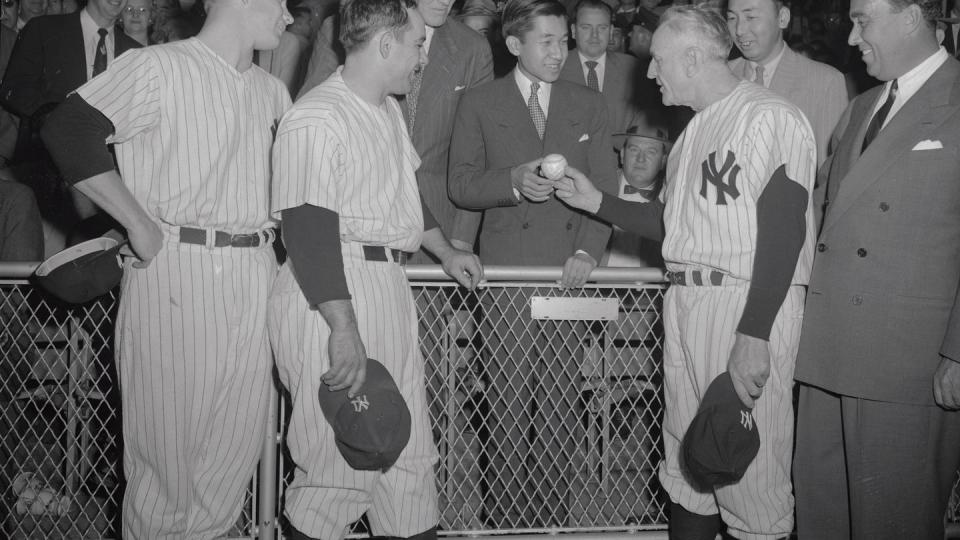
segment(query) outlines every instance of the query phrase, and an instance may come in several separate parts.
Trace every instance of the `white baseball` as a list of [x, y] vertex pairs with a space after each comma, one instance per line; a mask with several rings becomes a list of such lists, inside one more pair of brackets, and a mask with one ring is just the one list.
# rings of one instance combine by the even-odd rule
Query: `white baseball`
[[556, 154], [550, 154], [543, 158], [540, 166], [541, 172], [545, 178], [552, 180], [557, 180], [563, 177], [567, 163], [566, 159], [562, 155]]

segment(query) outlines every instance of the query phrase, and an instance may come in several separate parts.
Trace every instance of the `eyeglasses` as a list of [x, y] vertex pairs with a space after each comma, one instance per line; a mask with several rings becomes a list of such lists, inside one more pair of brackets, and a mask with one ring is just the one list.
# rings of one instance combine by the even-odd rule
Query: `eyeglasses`
[[2, 0], [0, 3], [3, 7], [13, 7], [17, 5], [17, 0]]
[[151, 8], [145, 7], [139, 7], [127, 6], [124, 8], [124, 12], [129, 15], [137, 14], [142, 16], [148, 14], [151, 10]]

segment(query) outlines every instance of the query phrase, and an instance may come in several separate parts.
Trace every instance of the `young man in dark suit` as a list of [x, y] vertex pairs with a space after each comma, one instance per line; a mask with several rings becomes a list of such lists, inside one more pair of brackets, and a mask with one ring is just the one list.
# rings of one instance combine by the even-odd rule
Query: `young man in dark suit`
[[601, 0], [580, 0], [575, 9], [571, 30], [576, 39], [576, 50], [569, 53], [560, 75], [561, 79], [587, 86], [601, 93], [608, 106], [608, 126], [611, 133], [624, 131], [640, 107], [650, 105], [638, 103], [634, 85], [645, 80], [638, 60], [634, 57], [624, 53], [607, 50], [612, 30], [612, 8]]
[[943, 516], [960, 460], [960, 339], [960, 302], [957, 297], [960, 261], [960, 63], [938, 45], [935, 32], [940, 0], [851, 0], [849, 44], [858, 48], [870, 75], [885, 83], [855, 98], [838, 122], [833, 141], [835, 150], [822, 167], [815, 199], [827, 201], [809, 284], [795, 376], [800, 385], [794, 473], [799, 538], [842, 539], [943, 538]]
[[[568, 27], [564, 7], [556, 0], [509, 0], [503, 11], [503, 31], [508, 49], [519, 61], [512, 73], [466, 92], [459, 104], [450, 151], [450, 197], [463, 208], [485, 211], [479, 238], [479, 253], [485, 264], [562, 266], [561, 288], [581, 288], [599, 261], [610, 232], [609, 226], [568, 208], [553, 197], [553, 182], [536, 173], [544, 155], [561, 153], [571, 165], [590, 168], [606, 189], [614, 191], [616, 174], [607, 119], [607, 107], [601, 95], [581, 85], [558, 79], [567, 53]], [[492, 520], [499, 527], [563, 526], [569, 515], [567, 498], [572, 477], [570, 460], [575, 444], [578, 357], [575, 344], [580, 327], [569, 322], [543, 323], [530, 319], [529, 302], [532, 288], [515, 292], [492, 288], [482, 299], [485, 314], [482, 329], [494, 355], [490, 364], [491, 438], [488, 447], [492, 460], [487, 506]]]

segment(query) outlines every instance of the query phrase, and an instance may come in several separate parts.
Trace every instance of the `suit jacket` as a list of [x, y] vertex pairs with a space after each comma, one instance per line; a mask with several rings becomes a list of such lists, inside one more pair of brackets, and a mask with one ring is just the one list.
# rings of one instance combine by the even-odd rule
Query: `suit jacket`
[[[770, 89], [784, 97], [801, 109], [811, 125], [817, 143], [818, 165], [825, 161], [829, 152], [828, 144], [832, 133], [849, 101], [844, 77], [839, 71], [828, 65], [811, 60], [786, 47], [772, 79]], [[752, 71], [749, 66], [749, 62], [741, 57], [730, 62], [732, 71], [743, 79], [752, 79]]]
[[[474, 244], [482, 214], [457, 208], [450, 200], [447, 189], [447, 172], [450, 142], [458, 103], [465, 91], [493, 78], [493, 60], [488, 42], [479, 34], [458, 21], [448, 17], [446, 23], [435, 29], [429, 48], [428, 62], [423, 72], [416, 116], [410, 138], [421, 159], [417, 175], [421, 197], [448, 237]], [[342, 61], [337, 60], [336, 48], [321, 33], [316, 42], [301, 95], [327, 78]], [[406, 97], [401, 95], [398, 99], [408, 126], [410, 122]], [[418, 256], [410, 262], [431, 263], [425, 256]], [[325, 21], [324, 27], [332, 32], [335, 25]]]
[[[12, 159], [16, 143], [19, 122], [16, 116], [6, 110], [0, 109], [0, 161]], [[17, 32], [6, 27], [7, 26], [0, 25], [0, 69], [0, 80], [6, 71], [12, 52], [17, 40]]]
[[828, 200], [810, 281], [795, 378], [836, 393], [880, 401], [933, 405], [932, 380], [942, 354], [960, 362], [960, 304], [957, 299], [960, 270], [960, 62], [950, 58], [889, 121], [861, 156], [860, 151], [865, 131], [884, 86], [871, 89], [854, 100], [839, 122], [834, 138], [837, 149], [823, 166], [816, 198]]
[[511, 168], [552, 153], [562, 154], [570, 165], [585, 173], [601, 189], [614, 193], [617, 187], [615, 162], [610, 157], [612, 149], [606, 118], [606, 105], [596, 91], [561, 79], [553, 83], [543, 140], [538, 135], [513, 73], [466, 92], [459, 104], [450, 152], [450, 196], [454, 202], [466, 208], [485, 209], [479, 240], [479, 254], [486, 265], [561, 265], [580, 248], [599, 262], [609, 237], [610, 227], [583, 213], [571, 209], [553, 197], [542, 203], [532, 203], [523, 198], [519, 203], [514, 195], [510, 174]]
[[[623, 132], [629, 125], [638, 108], [646, 108], [657, 104], [639, 104], [635, 82], [645, 77], [645, 73], [641, 73], [639, 60], [630, 55], [616, 52], [607, 51], [603, 82], [601, 84], [603, 98], [607, 104], [609, 129], [611, 133]], [[564, 80], [586, 86], [587, 84], [579, 54], [575, 50], [571, 50], [561, 71], [560, 78]]]
[[[42, 105], [62, 102], [68, 94], [87, 81], [87, 67], [79, 11], [71, 14], [35, 17], [29, 21], [20, 33], [0, 88], [0, 100], [10, 109], [21, 117], [31, 117]], [[141, 45], [121, 31], [114, 30], [115, 57]]]

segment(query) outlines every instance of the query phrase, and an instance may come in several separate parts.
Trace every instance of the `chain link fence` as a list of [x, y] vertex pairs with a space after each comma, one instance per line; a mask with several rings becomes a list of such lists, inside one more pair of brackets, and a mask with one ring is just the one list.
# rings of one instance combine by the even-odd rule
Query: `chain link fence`
[[[528, 269], [518, 272], [487, 270], [488, 282], [475, 294], [453, 286], [436, 267], [408, 268], [418, 308], [433, 429], [441, 457], [438, 469], [442, 536], [549, 532], [620, 533], [665, 530], [667, 502], [654, 474], [662, 452], [659, 429], [663, 410], [661, 383], [662, 325], [660, 318], [663, 289], [658, 271], [609, 272], [607, 281], [576, 290], [560, 290], [553, 282], [560, 276], [557, 269]], [[119, 400], [111, 348], [115, 299], [111, 294], [79, 308], [63, 308], [18, 277], [30, 271], [8, 271], [0, 264], [0, 404], [3, 408], [0, 450], [0, 537], [13, 539], [119, 538], [119, 511], [123, 490]], [[243, 510], [228, 537], [275, 538], [282, 513], [282, 492], [293, 470], [280, 442], [286, 407], [281, 397], [274, 432], [266, 434], [264, 462], [248, 490]], [[960, 501], [956, 489], [946, 519], [960, 524]], [[366, 530], [362, 521], [352, 528], [358, 535]]]

